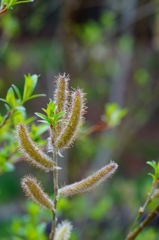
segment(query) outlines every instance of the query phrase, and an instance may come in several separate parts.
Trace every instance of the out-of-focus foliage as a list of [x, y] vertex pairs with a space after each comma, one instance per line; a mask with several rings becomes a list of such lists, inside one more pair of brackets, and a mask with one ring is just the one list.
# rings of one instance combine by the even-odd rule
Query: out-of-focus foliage
[[156, 232], [157, 233], [154, 229], [150, 228], [151, 229], [147, 229], [142, 233], [136, 237], [136, 240], [148, 239], [151, 240], [157, 240], [158, 236], [157, 238]]
[[[24, 107], [24, 103], [34, 98], [38, 97], [45, 96], [44, 94], [40, 94], [32, 95], [37, 83], [38, 77], [37, 75], [32, 75], [31, 77], [30, 73], [28, 76], [25, 76], [25, 81], [23, 93], [22, 95], [21, 93], [17, 86], [13, 84], [12, 85], [7, 92], [6, 97], [4, 98], [0, 98], [0, 101], [4, 102], [4, 106], [6, 107], [6, 114], [4, 115], [0, 115], [0, 172], [1, 174], [5, 172], [12, 171], [13, 171], [14, 167], [14, 163], [16, 162], [18, 158], [17, 147], [15, 139], [14, 127], [19, 123], [24, 123], [28, 124], [34, 120], [34, 117], [28, 118], [27, 119], [26, 108]], [[41, 125], [42, 126], [35, 127], [33, 124], [33, 131], [34, 129], [35, 138], [39, 136], [39, 132], [41, 133], [47, 129]], [[35, 134], [35, 130], [35, 128], [37, 133]]]
[[107, 124], [109, 125], [107, 126], [113, 127], [118, 126], [116, 125], [120, 124], [122, 118], [127, 114], [127, 110], [125, 108], [121, 109], [116, 103], [111, 103], [113, 104], [106, 104], [105, 107], [105, 116], [104, 114], [102, 118], [106, 123]]
[[22, 216], [24, 217], [18, 216], [16, 217], [11, 221], [9, 233], [12, 238], [12, 239], [17, 240], [23, 239], [34, 240], [39, 239], [46, 240], [47, 238], [46, 233], [45, 235], [46, 224], [46, 220], [48, 220], [49, 215], [48, 213], [44, 214], [41, 211], [37, 205], [33, 203], [28, 201], [25, 206], [24, 210], [26, 211], [26, 214]]
[[[144, 202], [151, 187], [150, 178], [146, 175], [149, 170], [145, 163], [153, 159], [157, 160], [159, 155], [158, 148], [159, 144], [158, 140], [159, 104], [158, 98], [159, 94], [158, 74], [159, 64], [158, 58], [159, 44], [159, 24], [158, 1], [151, 1], [147, 2], [127, 0], [121, 1], [105, 1], [103, 5], [100, 0], [97, 5], [90, 1], [78, 1], [78, 7], [75, 0], [62, 4], [58, 1], [46, 1], [40, 0], [30, 4], [16, 6], [0, 16], [0, 27], [1, 31], [0, 46], [0, 84], [1, 98], [5, 98], [4, 94], [12, 83], [22, 89], [21, 75], [28, 72], [41, 74], [39, 87], [52, 98], [52, 77], [59, 72], [65, 72], [70, 74], [73, 86], [83, 87], [87, 93], [89, 107], [86, 119], [88, 126], [96, 124], [105, 111], [104, 107], [106, 103], [117, 103], [117, 116], [122, 108], [128, 109], [127, 115], [116, 129], [116, 134], [102, 130], [80, 139], [68, 153], [68, 166], [65, 164], [66, 173], [64, 181], [69, 182], [80, 179], [99, 164], [97, 158], [105, 162], [111, 159], [119, 162], [120, 167], [116, 178], [106, 191], [98, 192], [99, 200], [93, 195], [91, 209], [83, 221], [82, 216], [86, 212], [83, 201], [91, 201], [82, 197], [69, 201], [59, 215], [66, 214], [70, 215], [76, 214], [78, 208], [82, 220], [73, 222], [75, 239], [83, 232], [83, 239], [93, 239], [95, 235], [98, 240], [107, 239], [111, 240], [124, 239], [127, 233], [128, 226], [135, 218], [137, 210]], [[4, 135], [8, 144], [0, 143], [4, 150], [0, 149], [2, 168], [12, 169], [14, 160], [7, 161], [7, 166], [3, 162], [14, 150], [9, 141], [14, 138], [11, 130], [6, 135], [1, 134], [0, 139]], [[33, 124], [31, 128], [32, 135], [42, 144], [41, 133], [46, 132], [46, 127], [37, 126]], [[139, 235], [137, 239], [158, 239], [158, 232], [149, 228]], [[99, 217], [107, 201], [107, 195], [112, 206], [111, 211], [107, 211], [100, 222]], [[1, 181], [11, 193], [11, 187], [7, 180], [14, 183], [16, 176], [12, 177], [11, 173], [5, 173], [11, 175]], [[46, 104], [42, 102], [33, 109], [33, 105], [28, 105], [31, 111], [37, 112]], [[15, 173], [19, 176], [19, 172], [24, 171], [23, 163]], [[1, 122], [4, 115], [4, 107], [1, 107]], [[102, 205], [97, 202], [104, 198]], [[11, 201], [15, 207], [17, 202]], [[17, 195], [13, 191], [11, 195]], [[98, 219], [98, 225], [94, 219]], [[153, 223], [152, 227], [158, 226]]]

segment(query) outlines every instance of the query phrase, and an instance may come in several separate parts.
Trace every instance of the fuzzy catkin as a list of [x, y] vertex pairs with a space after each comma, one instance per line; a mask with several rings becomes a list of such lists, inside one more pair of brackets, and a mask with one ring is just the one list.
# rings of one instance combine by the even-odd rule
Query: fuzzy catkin
[[78, 133], [81, 125], [83, 121], [83, 117], [85, 110], [85, 103], [82, 90], [79, 89], [72, 94], [72, 104], [70, 108], [70, 116], [68, 122], [66, 126], [63, 130], [55, 143], [55, 147], [58, 149], [66, 148], [70, 146], [73, 142], [77, 136]]
[[111, 162], [107, 165], [96, 172], [87, 178], [78, 182], [71, 184], [59, 189], [58, 191], [58, 195], [61, 196], [71, 196], [77, 194], [82, 194], [93, 191], [94, 189], [106, 180], [106, 179], [111, 177], [115, 172], [118, 166], [117, 163]]
[[54, 240], [67, 240], [69, 239], [72, 228], [72, 226], [70, 222], [66, 220], [63, 220], [65, 221], [61, 221], [63, 222], [59, 224], [58, 225], [55, 232]]
[[[57, 114], [61, 112], [67, 113], [66, 112], [66, 111], [68, 100], [68, 96], [69, 92], [68, 91], [68, 86], [69, 76], [66, 76], [65, 73], [62, 75], [59, 74], [56, 78], [56, 86], [54, 94], [53, 100], [56, 104], [57, 108], [56, 112]], [[50, 126], [50, 135], [51, 145], [53, 145], [57, 138], [60, 134], [65, 124], [65, 121], [61, 121], [63, 122], [58, 123], [56, 127], [57, 128]], [[62, 118], [64, 119], [64, 115]], [[50, 150], [52, 148], [51, 146]]]
[[33, 165], [38, 168], [47, 172], [53, 170], [54, 166], [54, 163], [51, 158], [40, 149], [31, 138], [29, 134], [26, 126], [22, 124], [21, 124], [16, 127], [17, 138], [20, 149], [23, 155], [25, 160], [26, 160]]
[[54, 210], [54, 206], [53, 202], [49, 199], [48, 195], [45, 193], [44, 192], [40, 183], [38, 183], [36, 178], [29, 176], [25, 176], [21, 181], [21, 185], [27, 197], [28, 197], [38, 204], [39, 205], [47, 209]]
[[56, 80], [56, 89], [54, 95], [54, 102], [56, 102], [57, 108], [57, 113], [61, 112], [65, 112], [66, 110], [68, 94], [68, 86], [69, 76], [65, 76], [65, 74], [61, 75], [59, 73], [59, 75]]

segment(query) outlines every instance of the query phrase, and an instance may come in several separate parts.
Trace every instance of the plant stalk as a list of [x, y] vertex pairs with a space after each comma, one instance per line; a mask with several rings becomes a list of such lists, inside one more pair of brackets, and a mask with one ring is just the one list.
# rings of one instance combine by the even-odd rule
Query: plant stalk
[[147, 199], [146, 200], [145, 204], [144, 204], [142, 208], [141, 206], [138, 212], [138, 215], [135, 220], [133, 225], [132, 230], [136, 228], [138, 222], [142, 215], [145, 210], [146, 206], [150, 203], [152, 195], [153, 195], [158, 185], [158, 184], [157, 180], [153, 185], [150, 193]]
[[141, 223], [140, 222], [139, 226], [130, 233], [128, 235], [126, 239], [127, 240], [131, 240], [135, 239], [138, 234], [147, 226], [154, 217], [156, 217], [156, 216], [159, 212], [159, 205], [157, 205], [157, 206], [154, 210], [153, 212], [149, 213], [145, 220]]
[[54, 191], [54, 207], [55, 211], [52, 211], [53, 217], [52, 227], [50, 235], [50, 240], [53, 240], [54, 238], [56, 226], [57, 220], [56, 211], [57, 203], [58, 187], [58, 169], [56, 168], [58, 165], [57, 153], [56, 150], [53, 150], [53, 156], [55, 164], [55, 168], [53, 170], [53, 175]]
[[109, 126], [105, 123], [103, 121], [99, 121], [98, 123], [92, 126], [87, 129], [82, 133], [80, 134], [79, 138], [81, 138], [89, 135], [97, 131], [100, 131], [107, 130], [111, 127]]

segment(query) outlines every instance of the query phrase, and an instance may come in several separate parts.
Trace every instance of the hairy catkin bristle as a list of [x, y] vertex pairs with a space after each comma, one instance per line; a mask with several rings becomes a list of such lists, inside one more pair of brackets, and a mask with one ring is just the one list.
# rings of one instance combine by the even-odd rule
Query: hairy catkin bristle
[[47, 209], [53, 210], [54, 212], [54, 206], [53, 202], [49, 199], [48, 195], [45, 193], [44, 192], [40, 183], [38, 183], [36, 178], [29, 176], [25, 176], [21, 181], [21, 185], [27, 197], [28, 197], [38, 204], [39, 205]]
[[61, 196], [71, 196], [77, 194], [81, 194], [93, 191], [94, 189], [106, 180], [106, 179], [111, 177], [115, 172], [118, 166], [117, 163], [113, 162], [110, 162], [110, 163], [93, 174], [87, 178], [83, 180], [70, 185], [68, 185], [58, 190], [58, 195]]
[[26, 126], [22, 124], [21, 124], [16, 127], [16, 131], [18, 143], [20, 147], [20, 149], [25, 159], [26, 160], [33, 165], [38, 168], [45, 171], [49, 171], [53, 170], [54, 166], [54, 163], [51, 158], [40, 149], [31, 138], [28, 132], [28, 130]]
[[70, 238], [70, 234], [72, 229], [72, 225], [69, 221], [65, 220], [66, 221], [62, 221], [62, 223], [58, 224], [55, 232], [54, 240], [68, 240]]
[[[69, 76], [66, 76], [65, 73], [62, 75], [59, 74], [56, 78], [56, 84], [53, 101], [56, 103], [57, 108], [56, 112], [57, 114], [61, 112], [65, 112], [66, 113], [67, 111], [68, 95], [69, 95], [68, 86]], [[54, 146], [54, 143], [61, 132], [62, 128], [64, 127], [65, 121], [62, 121], [57, 124], [56, 128], [52, 128], [52, 126], [50, 127], [50, 131], [51, 141]], [[66, 115], [66, 114], [62, 117], [64, 119]]]
[[60, 135], [57, 139], [55, 143], [55, 147], [58, 149], [66, 148], [70, 146], [73, 142], [77, 136], [82, 123], [83, 123], [83, 117], [85, 110], [85, 104], [84, 95], [82, 91], [80, 89], [72, 93], [72, 104], [70, 108], [70, 114], [69, 119], [67, 124], [63, 130]]
[[57, 108], [57, 113], [61, 112], [65, 112], [66, 110], [68, 94], [68, 86], [69, 76], [64, 75], [66, 74], [60, 75], [60, 73], [57, 77], [56, 82], [56, 89], [54, 95], [54, 102], [56, 102]]

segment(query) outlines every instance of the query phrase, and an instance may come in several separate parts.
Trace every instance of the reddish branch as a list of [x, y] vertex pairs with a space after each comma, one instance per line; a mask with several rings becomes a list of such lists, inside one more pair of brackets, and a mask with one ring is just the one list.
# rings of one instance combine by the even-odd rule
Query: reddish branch
[[2, 14], [6, 12], [7, 8], [6, 4], [4, 4], [2, 8], [0, 10], [0, 14]]

